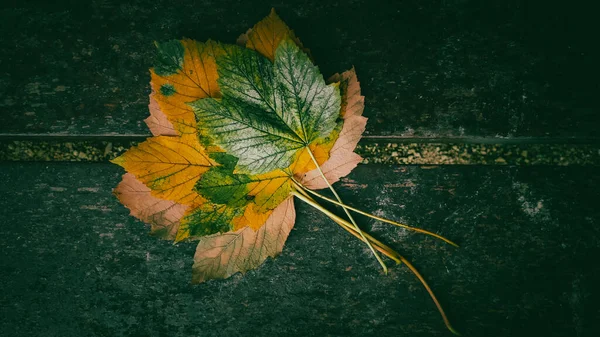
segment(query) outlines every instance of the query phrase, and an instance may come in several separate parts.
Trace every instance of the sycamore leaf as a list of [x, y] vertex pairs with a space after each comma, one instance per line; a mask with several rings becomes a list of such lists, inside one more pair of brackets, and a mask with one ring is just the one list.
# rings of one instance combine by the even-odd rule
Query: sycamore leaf
[[219, 87], [217, 83], [217, 72], [215, 57], [222, 53], [221, 45], [213, 41], [204, 43], [186, 39], [181, 41], [174, 40], [157, 45], [158, 51], [156, 68], [151, 69], [151, 86], [154, 92], [154, 96], [160, 109], [166, 117], [175, 127], [179, 134], [196, 134], [196, 122], [193, 112], [188, 103], [207, 97], [220, 97]]
[[295, 35], [293, 31], [280, 19], [273, 8], [269, 15], [259, 22], [245, 33], [240, 35], [236, 42], [238, 45], [254, 50], [273, 61], [275, 56], [275, 52], [281, 41], [286, 40], [291, 40], [310, 57], [310, 51], [304, 47], [300, 41]]
[[137, 146], [132, 148], [122, 155], [112, 160], [112, 162], [121, 166], [134, 175], [150, 189], [153, 196], [192, 206], [197, 206], [203, 203], [204, 198], [192, 190], [202, 173], [217, 164], [208, 156], [195, 135], [185, 135], [181, 137], [161, 136], [150, 138]]
[[235, 171], [253, 174], [265, 173], [275, 169], [283, 169], [289, 166], [297, 152], [320, 138], [327, 137], [336, 127], [340, 109], [340, 96], [337, 84], [327, 85], [317, 69], [295, 43], [288, 40], [282, 40], [276, 50], [273, 64], [266, 58], [255, 52], [235, 46], [227, 46], [223, 55], [217, 56], [217, 64], [219, 75], [218, 83], [221, 88], [223, 97], [219, 99], [210, 98], [198, 100], [192, 104], [198, 120], [198, 127], [228, 153], [240, 159]]
[[[302, 177], [316, 168], [313, 157], [320, 166], [327, 162], [340, 134], [344, 130], [342, 121], [348, 84], [340, 78], [327, 84], [302, 47], [300, 42], [273, 10], [270, 15], [252, 28], [245, 36], [245, 48], [209, 41], [205, 43], [187, 40], [158, 43], [157, 65], [151, 70], [150, 116], [146, 121], [154, 136], [112, 161], [131, 173], [115, 191], [136, 217], [159, 227], [162, 222], [140, 211], [132, 211], [145, 205], [142, 201], [134, 203], [129, 195], [143, 195], [150, 202], [177, 210], [177, 220], [173, 218], [168, 237], [177, 240], [195, 240], [209, 236], [215, 239], [230, 232], [258, 233], [274, 219], [278, 219], [276, 210], [289, 199], [293, 188], [292, 176]], [[126, 186], [134, 190], [124, 193]], [[340, 83], [344, 97], [340, 97]], [[283, 242], [274, 247], [283, 247]]]
[[197, 283], [216, 278], [226, 278], [238, 272], [244, 273], [259, 266], [268, 257], [274, 257], [280, 253], [295, 221], [295, 213], [292, 196], [288, 198], [278, 206], [268, 218], [263, 226], [257, 231], [247, 227], [229, 233], [210, 236], [202, 238], [198, 244], [194, 258], [192, 281]]
[[246, 48], [255, 50], [272, 61], [275, 59], [275, 50], [282, 40], [294, 40], [295, 37], [293, 32], [278, 16], [273, 9], [268, 16], [262, 20], [246, 33], [246, 38], [241, 37], [237, 40], [246, 40]]
[[205, 203], [199, 207], [188, 210], [184, 216], [176, 236], [176, 241], [187, 239], [196, 239], [201, 236], [238, 229], [244, 227], [249, 227], [256, 230], [264, 224], [271, 211], [290, 195], [292, 183], [290, 175], [281, 170], [277, 170], [261, 175], [249, 175], [233, 173], [233, 169], [237, 161], [235, 157], [221, 153], [213, 153], [212, 157], [220, 163], [220, 165], [212, 167], [206, 172], [196, 184], [194, 191], [205, 199]]
[[124, 205], [130, 209], [132, 215], [145, 222], [151, 224], [151, 233], [158, 237], [166, 239], [174, 239], [178, 229], [180, 221], [188, 207], [184, 205], [152, 196], [149, 188], [135, 178], [134, 174], [128, 173], [123, 176], [121, 181], [114, 191], [115, 194]]
[[[278, 16], [273, 12], [241, 37], [246, 48], [209, 41], [204, 43], [190, 40], [157, 43], [157, 64], [151, 71], [150, 116], [145, 120], [154, 136], [112, 161], [129, 171], [115, 191], [120, 200], [131, 209], [132, 215], [152, 225], [152, 230], [163, 237], [176, 240], [201, 240], [197, 250], [194, 268], [195, 281], [224, 277], [256, 267], [267, 257], [279, 254], [296, 218], [293, 207], [294, 177], [320, 188], [316, 178], [310, 180], [318, 164], [326, 168], [333, 181], [353, 167], [356, 155], [351, 152], [360, 136], [360, 123], [348, 123], [352, 118], [359, 117], [362, 110], [347, 108], [361, 102], [357, 79], [345, 73], [327, 83], [304, 51], [300, 42]], [[350, 164], [342, 165], [336, 157], [348, 153]]]

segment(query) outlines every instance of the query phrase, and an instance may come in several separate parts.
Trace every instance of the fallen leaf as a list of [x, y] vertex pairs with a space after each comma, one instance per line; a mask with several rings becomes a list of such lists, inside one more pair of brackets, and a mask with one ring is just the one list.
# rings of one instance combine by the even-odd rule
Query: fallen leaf
[[302, 47], [291, 29], [279, 18], [274, 9], [272, 9], [269, 15], [258, 23], [252, 28], [238, 38], [237, 43], [249, 49], [252, 49], [256, 51], [269, 59], [274, 62], [275, 52], [282, 40], [291, 40], [298, 43], [299, 46]]
[[196, 133], [196, 123], [193, 112], [188, 103], [207, 97], [220, 97], [219, 87], [216, 81], [218, 76], [215, 60], [216, 56], [222, 53], [221, 45], [213, 41], [204, 43], [186, 39], [180, 41], [174, 40], [163, 43], [157, 43], [157, 64], [151, 71], [151, 86], [155, 93], [155, 98], [161, 110], [167, 118], [175, 127], [179, 134]]
[[[433, 299], [449, 329], [454, 332], [436, 298], [417, 270], [394, 250], [362, 231], [351, 215], [351, 211], [385, 222], [438, 237], [451, 244], [455, 244], [439, 235], [375, 216], [344, 204], [331, 184], [352, 171], [362, 158], [353, 152], [365, 129], [367, 119], [362, 116], [364, 101], [354, 68], [341, 74], [336, 74], [326, 81], [294, 33], [273, 11], [239, 38], [236, 46], [212, 41], [200, 42], [187, 39], [157, 43], [156, 65], [151, 71], [150, 116], [145, 120], [153, 136], [112, 161], [129, 171], [115, 190], [116, 197], [131, 210], [132, 215], [152, 225], [151, 231], [159, 236], [175, 240], [198, 240], [193, 267], [193, 283], [218, 278], [226, 278], [238, 272], [244, 273], [280, 253], [295, 221], [294, 196], [314, 207], [368, 245], [385, 272], [387, 267], [377, 251], [406, 266], [418, 277]], [[316, 202], [312, 196], [344, 208], [348, 221], [338, 216]], [[331, 199], [313, 190], [329, 187], [336, 199]]]
[[[254, 235], [270, 233], [281, 219], [277, 210], [284, 205], [292, 208], [291, 195], [295, 188], [294, 177], [320, 188], [319, 180], [314, 177], [316, 165], [323, 165], [326, 174], [334, 181], [354, 167], [357, 155], [352, 152], [359, 135], [362, 110], [348, 107], [359, 106], [362, 99], [354, 71], [344, 73], [326, 82], [290, 28], [273, 11], [237, 40], [246, 47], [223, 44], [212, 41], [175, 40], [157, 44], [157, 64], [151, 71], [150, 115], [146, 121], [154, 136], [112, 161], [130, 172], [115, 191], [136, 217], [155, 226], [168, 226], [168, 237], [176, 240], [202, 240], [197, 257], [208, 243], [232, 238], [231, 233], [238, 233], [234, 242]], [[284, 240], [265, 250], [271, 255], [280, 252]], [[160, 213], [162, 206], [174, 213]], [[259, 259], [248, 257], [249, 261], [263, 261], [264, 257]], [[285, 225], [291, 228], [293, 221]]]
[[269, 257], [275, 257], [281, 252], [295, 221], [295, 213], [292, 196], [288, 198], [277, 207], [258, 231], [245, 227], [234, 232], [209, 236], [200, 239], [194, 258], [192, 282], [198, 283], [217, 278], [226, 278], [238, 272], [244, 273], [259, 266]]
[[336, 126], [340, 111], [340, 96], [337, 84], [327, 85], [318, 70], [304, 53], [290, 40], [282, 40], [277, 48], [274, 63], [255, 52], [235, 46], [228, 46], [224, 54], [216, 59], [219, 72], [218, 82], [224, 96], [220, 99], [209, 98], [196, 101], [191, 104], [198, 120], [198, 127], [225, 151], [239, 159], [236, 171], [253, 174], [265, 173], [275, 169], [287, 168], [298, 151], [321, 138], [328, 136]]
[[136, 179], [134, 175], [127, 172], [113, 192], [124, 205], [130, 209], [132, 215], [144, 222], [151, 224], [151, 233], [156, 236], [165, 239], [174, 239], [179, 226], [179, 222], [183, 216], [188, 206], [183, 205], [175, 202], [158, 198], [151, 195], [151, 190], [142, 183]]
[[191, 206], [197, 206], [202, 204], [204, 199], [193, 190], [196, 183], [200, 178], [201, 174], [207, 171], [216, 164], [208, 155], [205, 150], [199, 143], [198, 138], [194, 135], [185, 135], [181, 137], [158, 136], [150, 138], [144, 142], [132, 148], [122, 155], [112, 160], [112, 162], [121, 166], [150, 188], [153, 196]]
[[[212, 269], [226, 268], [227, 272], [204, 272], [194, 280], [203, 280], [207, 277], [227, 277], [236, 270], [243, 271], [255, 267], [267, 257], [280, 253], [294, 218], [281, 214], [293, 214], [292, 192], [296, 190], [294, 177], [309, 186], [320, 189], [324, 183], [315, 168], [320, 164], [331, 183], [350, 171], [360, 158], [352, 152], [367, 120], [362, 117], [362, 98], [354, 70], [332, 77], [327, 83], [289, 27], [273, 11], [237, 40], [246, 47], [216, 43], [186, 40], [157, 43], [157, 64], [151, 71], [150, 115], [146, 121], [154, 136], [112, 161], [122, 166], [129, 172], [115, 191], [123, 203], [131, 209], [133, 215], [153, 225], [153, 232], [163, 227], [169, 229], [164, 236], [176, 240], [201, 240], [195, 257], [203, 257], [204, 262], [195, 264], [195, 274], [206, 261], [207, 249], [213, 250], [224, 243], [252, 247], [266, 255], [255, 256], [248, 247], [235, 252], [235, 263], [218, 267], [212, 259]], [[285, 234], [266, 240], [283, 227]], [[224, 249], [222, 254], [234, 254]]]

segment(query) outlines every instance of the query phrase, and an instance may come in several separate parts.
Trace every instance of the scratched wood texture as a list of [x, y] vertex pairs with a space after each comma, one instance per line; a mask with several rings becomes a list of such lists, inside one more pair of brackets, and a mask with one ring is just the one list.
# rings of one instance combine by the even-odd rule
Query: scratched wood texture
[[597, 25], [591, 1], [566, 6], [560, 2], [507, 0], [379, 1], [319, 1], [315, 0], [257, 1], [227, 0], [188, 1], [154, 0], [23, 1], [5, 0], [0, 7], [0, 134], [84, 134], [149, 134], [142, 121], [147, 115], [148, 69], [153, 63], [154, 41], [185, 37], [203, 40], [210, 38], [231, 43], [274, 7], [310, 49], [325, 76], [356, 66], [366, 97], [366, 116], [370, 118], [366, 135], [413, 137], [535, 137], [598, 138], [598, 52], [595, 45]]
[[[124, 172], [110, 164], [54, 163], [1, 163], [0, 168], [0, 285], [0, 336], [441, 336], [448, 335], [431, 301], [416, 279], [402, 266], [392, 267], [389, 276], [381, 275], [377, 264], [362, 244], [309, 207], [297, 202], [298, 220], [281, 256], [242, 276], [195, 286], [189, 284], [194, 243], [173, 244], [150, 237], [146, 226], [132, 218], [110, 193]], [[597, 169], [577, 167], [394, 167], [361, 165], [337, 186], [346, 202], [378, 214], [433, 230], [459, 242], [461, 249], [452, 248], [438, 241], [361, 218], [364, 227], [406, 255], [421, 270], [439, 296], [457, 328], [467, 336], [597, 336], [600, 326], [599, 294], [600, 266], [595, 259], [600, 255], [599, 190], [600, 176]]]

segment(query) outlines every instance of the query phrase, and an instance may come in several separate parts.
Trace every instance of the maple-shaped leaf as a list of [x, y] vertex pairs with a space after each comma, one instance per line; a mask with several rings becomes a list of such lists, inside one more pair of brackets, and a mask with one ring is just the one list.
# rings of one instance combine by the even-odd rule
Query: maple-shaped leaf
[[217, 57], [218, 83], [221, 88], [222, 98], [218, 99], [211, 98], [198, 100], [191, 104], [198, 119], [198, 127], [229, 154], [239, 158], [236, 171], [254, 174], [265, 173], [275, 169], [283, 169], [289, 166], [297, 152], [320, 138], [327, 137], [337, 125], [336, 121], [340, 115], [340, 96], [338, 84], [327, 85], [323, 77], [304, 52], [291, 40], [282, 40], [276, 50], [273, 63], [267, 58], [254, 51], [236, 46], [227, 46], [223, 54]]
[[[266, 223], [276, 207], [289, 197], [293, 187], [293, 176], [299, 177], [326, 162], [342, 128], [341, 120], [347, 103], [341, 101], [338, 85], [341, 79], [330, 80], [328, 85], [309, 59], [298, 47], [299, 42], [273, 11], [267, 18], [255, 26], [255, 32], [279, 37], [259, 48], [261, 53], [280, 55], [281, 62], [271, 62], [256, 51], [212, 42], [202, 43], [190, 40], [174, 41], [158, 44], [158, 64], [152, 71], [152, 90], [149, 108], [151, 115], [146, 121], [155, 136], [140, 144], [113, 161], [132, 173], [122, 184], [145, 186], [150, 197], [164, 200], [185, 213], [180, 216], [169, 237], [179, 241], [186, 239], [196, 239], [219, 232], [238, 231], [245, 228], [257, 231]], [[248, 93], [232, 87], [240, 83], [248, 85], [261, 84], [263, 89], [254, 93], [271, 92], [275, 101], [283, 108], [285, 103], [290, 110], [274, 110], [281, 113], [264, 124], [271, 111], [264, 101], [257, 104], [264, 110], [255, 118], [274, 134], [284, 137], [296, 137], [284, 166], [270, 167], [254, 174], [239, 170], [238, 161], [249, 157], [230, 151], [224, 153], [214, 128], [208, 127], [215, 121], [196, 119], [189, 110], [202, 102], [232, 101], [236, 104], [256, 104], [242, 95]], [[323, 92], [333, 104], [328, 113], [329, 126], [318, 118], [315, 123], [315, 111], [324, 107], [314, 103], [314, 98], [323, 98]], [[290, 70], [296, 68], [293, 59], [298, 59], [301, 70], [312, 73], [313, 82], [292, 83]], [[241, 67], [252, 65], [249, 60], [263, 66], [262, 73], [249, 72], [240, 79], [234, 72]], [[342, 83], [342, 97], [347, 100], [347, 86]], [[132, 211], [140, 219], [153, 224], [149, 219]], [[260, 36], [250, 32], [251, 41]], [[115, 190], [122, 200], [127, 201], [120, 191]], [[266, 33], [271, 29], [278, 30], [272, 34]], [[282, 70], [275, 70], [289, 68], [287, 74]]]
[[151, 190], [138, 180], [131, 173], [127, 173], [114, 191], [121, 202], [131, 210], [131, 214], [141, 220], [152, 225], [151, 229], [151, 233], [156, 236], [166, 239], [174, 239], [178, 229], [180, 221], [188, 207], [173, 201], [158, 198], [151, 195]]
[[256, 231], [248, 227], [242, 228], [234, 232], [204, 237], [200, 239], [194, 258], [193, 271], [193, 282], [200, 282], [216, 278], [226, 278], [238, 272], [245, 272], [261, 265], [267, 257], [274, 257], [282, 251], [285, 242], [294, 224], [295, 218], [295, 212], [292, 197], [288, 197], [273, 211], [264, 224]]
[[203, 203], [204, 198], [193, 191], [193, 187], [203, 173], [216, 164], [208, 155], [195, 135], [185, 135], [181, 137], [160, 136], [151, 138], [131, 149], [119, 157], [115, 158], [112, 162], [122, 166], [129, 172], [151, 189], [152, 195], [161, 198], [192, 206], [197, 206]]
[[[195, 117], [187, 102], [206, 97], [218, 97], [220, 93], [216, 80], [217, 76], [214, 56], [220, 52], [220, 44], [210, 41], [203, 43], [186, 39], [181, 41], [171, 41], [164, 43], [157, 43], [157, 66], [151, 70], [151, 84], [152, 90], [149, 107], [150, 115], [145, 121], [155, 137], [147, 140], [112, 161], [134, 174], [127, 178], [129, 186], [135, 180], [149, 189], [150, 196], [164, 199], [186, 208], [186, 212], [174, 228], [178, 230], [168, 237], [174, 239], [183, 235], [179, 232], [181, 220], [188, 224], [191, 211], [203, 205], [206, 201], [203, 197], [194, 191], [195, 184], [202, 174], [217, 163], [209, 158], [209, 152], [219, 150], [214, 148], [207, 149], [206, 144], [201, 144], [202, 139], [198, 137]], [[146, 218], [137, 216], [143, 221], [150, 222]], [[204, 230], [210, 235], [216, 231]]]
[[153, 98], [157, 101], [160, 110], [173, 125], [179, 134], [196, 133], [196, 121], [189, 103], [205, 97], [220, 97], [219, 87], [216, 82], [218, 75], [215, 61], [215, 57], [223, 52], [220, 43], [212, 41], [204, 43], [186, 39], [181, 41], [175, 40], [156, 44], [158, 49], [156, 66], [151, 71], [151, 86], [154, 92]]
[[[376, 216], [344, 204], [332, 185], [352, 170], [362, 158], [353, 152], [365, 129], [367, 119], [363, 116], [364, 98], [354, 69], [333, 76], [326, 81], [295, 34], [273, 11], [238, 39], [238, 46], [211, 41], [199, 42], [188, 39], [157, 43], [156, 65], [151, 70], [150, 116], [145, 120], [153, 136], [112, 161], [129, 171], [115, 190], [116, 197], [131, 210], [132, 215], [151, 225], [151, 234], [177, 241], [198, 240], [193, 267], [193, 282], [223, 278], [258, 267], [268, 258], [280, 254], [295, 221], [294, 197], [316, 208], [346, 230], [367, 244], [385, 271], [387, 267], [379, 252], [398, 263], [402, 262], [417, 275], [434, 300], [448, 327], [452, 330], [437, 300], [421, 276], [409, 262], [392, 249], [361, 230], [350, 212], [356, 212], [378, 220], [431, 235], [453, 244], [439, 235]], [[347, 218], [341, 217], [321, 206], [313, 197], [341, 207]], [[330, 198], [314, 191], [328, 187], [335, 198]]]
[[257, 23], [254, 27], [249, 29], [246, 33], [241, 34], [236, 41], [238, 45], [254, 50], [273, 61], [274, 59], [276, 49], [282, 40], [293, 40], [310, 58], [310, 51], [304, 47], [300, 41], [295, 35], [293, 31], [286, 25], [276, 13], [274, 9], [272, 9], [269, 15]]

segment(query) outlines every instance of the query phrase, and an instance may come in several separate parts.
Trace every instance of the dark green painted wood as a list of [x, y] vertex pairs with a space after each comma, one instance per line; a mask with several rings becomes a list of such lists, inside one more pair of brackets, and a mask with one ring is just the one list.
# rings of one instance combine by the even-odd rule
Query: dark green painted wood
[[262, 17], [274, 6], [311, 51], [325, 76], [355, 66], [366, 97], [369, 135], [416, 136], [537, 137], [598, 137], [597, 64], [595, 11], [583, 6], [541, 1], [486, 1], [464, 0], [436, 1], [251, 1], [185, 1], [141, 0], [124, 2], [112, 0], [72, 1], [3, 1], [0, 13], [0, 134], [148, 134], [142, 120], [147, 114], [149, 72], [154, 50], [153, 41], [184, 37], [232, 42]]
[[[438, 336], [449, 335], [423, 288], [403, 266], [392, 267], [389, 276], [381, 275], [377, 264], [365, 246], [305, 205], [297, 204], [298, 221], [280, 257], [245, 275], [195, 286], [190, 285], [193, 243], [174, 245], [148, 236], [148, 228], [133, 219], [110, 193], [123, 172], [115, 165], [64, 163], [0, 163], [0, 285], [0, 336]], [[444, 167], [427, 169], [411, 166], [393, 168], [363, 164], [337, 186], [346, 202], [379, 214], [436, 231], [460, 243], [458, 250], [435, 240], [360, 218], [361, 225], [409, 257], [427, 278], [445, 306], [457, 328], [467, 336], [596, 336], [600, 330], [599, 294], [600, 268], [595, 259], [600, 253], [599, 173], [596, 168], [536, 168]]]

